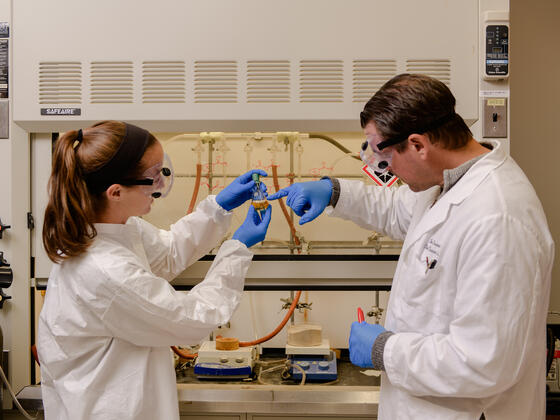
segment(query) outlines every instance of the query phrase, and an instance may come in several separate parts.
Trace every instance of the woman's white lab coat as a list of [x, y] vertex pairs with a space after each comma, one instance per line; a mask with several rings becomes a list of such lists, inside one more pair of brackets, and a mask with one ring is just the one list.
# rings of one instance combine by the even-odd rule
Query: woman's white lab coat
[[329, 208], [330, 213], [404, 241], [389, 300], [385, 327], [396, 333], [386, 342], [378, 419], [477, 420], [484, 411], [487, 420], [532, 420], [545, 418], [545, 394], [546, 322], [554, 247], [542, 207], [529, 181], [514, 161], [503, 151], [498, 142], [493, 142], [494, 149], [477, 162], [450, 190], [434, 203], [439, 193], [439, 187], [415, 194], [406, 186], [390, 189], [364, 185], [360, 182], [341, 180], [341, 195], [335, 209]]
[[253, 255], [245, 245], [235, 240], [226, 241], [221, 247], [205, 279], [188, 293], [175, 291], [168, 282], [219, 243], [230, 225], [231, 215], [216, 204], [214, 196], [210, 196], [199, 204], [195, 212], [182, 218], [167, 231], [160, 230], [139, 218], [130, 218], [126, 225], [110, 224], [96, 224], [98, 235], [86, 253], [54, 266], [49, 279], [45, 303], [40, 315], [38, 330], [38, 353], [41, 364], [43, 401], [47, 420], [99, 419], [103, 420], [146, 419], [179, 419], [176, 382], [170, 345], [195, 344], [206, 337], [216, 326], [228, 321], [241, 300], [245, 276]]

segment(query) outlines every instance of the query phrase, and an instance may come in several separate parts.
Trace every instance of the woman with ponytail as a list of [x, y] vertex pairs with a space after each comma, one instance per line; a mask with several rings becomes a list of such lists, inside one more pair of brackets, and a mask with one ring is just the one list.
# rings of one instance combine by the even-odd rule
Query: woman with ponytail
[[158, 229], [139, 217], [148, 213], [155, 198], [167, 195], [172, 183], [173, 173], [161, 145], [153, 135], [140, 127], [116, 121], [105, 121], [88, 128], [66, 132], [56, 141], [49, 187], [49, 200], [44, 217], [43, 240], [48, 257], [55, 263], [49, 278], [47, 292], [38, 327], [38, 354], [41, 365], [43, 401], [46, 419], [179, 419], [175, 373], [169, 346], [176, 344], [194, 344], [205, 338], [213, 329], [229, 320], [241, 299], [245, 276], [253, 254], [248, 248], [264, 239], [270, 220], [270, 205], [262, 221], [251, 206], [246, 219], [230, 240], [224, 242], [204, 280], [187, 293], [176, 292], [168, 282], [216, 246], [228, 230], [232, 216], [232, 210], [251, 198], [252, 173], [267, 174], [262, 171], [251, 171], [239, 177], [217, 195], [208, 197], [200, 203], [195, 211], [173, 224], [168, 231]]

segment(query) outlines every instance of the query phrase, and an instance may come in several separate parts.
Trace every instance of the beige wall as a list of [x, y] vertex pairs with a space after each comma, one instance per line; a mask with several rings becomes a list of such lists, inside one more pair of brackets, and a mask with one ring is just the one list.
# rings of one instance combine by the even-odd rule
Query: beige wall
[[560, 157], [560, 34], [558, 30], [558, 24], [560, 20], [560, 0], [510, 0], [511, 46], [511, 76], [510, 80], [511, 96], [511, 154], [525, 172], [533, 184], [543, 204], [556, 245], [556, 256], [552, 279], [551, 310], [560, 311], [560, 204], [560, 187], [559, 183]]

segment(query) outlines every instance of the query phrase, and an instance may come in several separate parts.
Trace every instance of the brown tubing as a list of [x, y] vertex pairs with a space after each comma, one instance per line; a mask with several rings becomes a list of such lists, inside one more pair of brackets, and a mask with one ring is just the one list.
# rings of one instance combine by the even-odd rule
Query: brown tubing
[[[269, 340], [275, 336], [281, 331], [292, 315], [297, 306], [297, 304], [301, 295], [302, 291], [297, 291], [293, 301], [286, 315], [280, 324], [272, 332], [265, 336], [256, 340], [247, 342], [239, 342], [239, 347], [247, 347], [259, 344], [265, 342]], [[174, 346], [171, 346], [172, 350], [180, 357], [186, 359], [193, 359], [197, 357], [197, 353], [189, 353], [178, 348]], [[220, 335], [215, 338], [221, 337]]]
[[[298, 253], [301, 253], [301, 248], [299, 248], [300, 243], [299, 239], [296, 234], [296, 230], [292, 220], [289, 215], [288, 211], [283, 201], [283, 198], [280, 198], [277, 200], [281, 208], [285, 218], [290, 228], [291, 233], [295, 243], [298, 247]], [[277, 169], [278, 165], [272, 165], [273, 178], [274, 186], [277, 193], [280, 189], [278, 180]]]
[[31, 350], [33, 357], [39, 366], [40, 366], [40, 362], [38, 356], [37, 349], [35, 344], [34, 343], [31, 347]]
[[175, 346], [171, 346], [171, 348], [175, 354], [177, 354], [180, 358], [187, 359], [194, 359], [197, 357], [197, 353], [189, 353], [184, 350], [180, 349]]
[[[272, 332], [265, 336], [256, 340], [247, 342], [239, 342], [239, 347], [246, 347], [256, 345], [265, 342], [269, 340], [275, 336], [281, 331], [292, 315], [297, 306], [297, 304], [300, 298], [302, 291], [297, 291], [293, 301], [286, 315], [280, 324]], [[197, 353], [189, 353], [180, 349], [174, 346], [171, 346], [172, 350], [180, 357], [186, 359], [193, 359], [197, 357]]]
[[256, 345], [262, 343], [271, 339], [280, 332], [290, 318], [296, 307], [302, 292], [298, 290], [294, 299], [285, 317], [281, 323], [276, 327], [276, 329], [269, 334], [263, 337], [253, 341], [245, 342], [239, 342], [239, 347], [246, 347]]
[[199, 162], [196, 166], [196, 177], [195, 184], [193, 192], [190, 203], [188, 208], [187, 213], [188, 214], [192, 213], [196, 204], [197, 197], [200, 185], [202, 169], [202, 166]]

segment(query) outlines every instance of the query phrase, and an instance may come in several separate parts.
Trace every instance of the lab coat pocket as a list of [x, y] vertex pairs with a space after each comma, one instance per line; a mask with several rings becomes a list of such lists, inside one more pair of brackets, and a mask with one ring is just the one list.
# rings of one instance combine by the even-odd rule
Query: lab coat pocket
[[418, 260], [410, 267], [406, 276], [406, 287], [403, 288], [403, 306], [407, 309], [403, 311], [403, 320], [407, 330], [410, 329], [428, 332], [443, 332], [447, 325], [444, 314], [447, 312], [446, 307], [447, 303], [443, 302], [444, 290], [444, 267], [438, 263], [433, 264], [429, 261], [427, 265], [425, 256], [421, 265]]
[[441, 265], [437, 265], [432, 268], [428, 268], [425, 266], [415, 269], [413, 274], [409, 277], [410, 281], [406, 290], [407, 298], [409, 305], [420, 307], [427, 311], [433, 312], [438, 305], [434, 305], [438, 303], [441, 297], [442, 269]]

